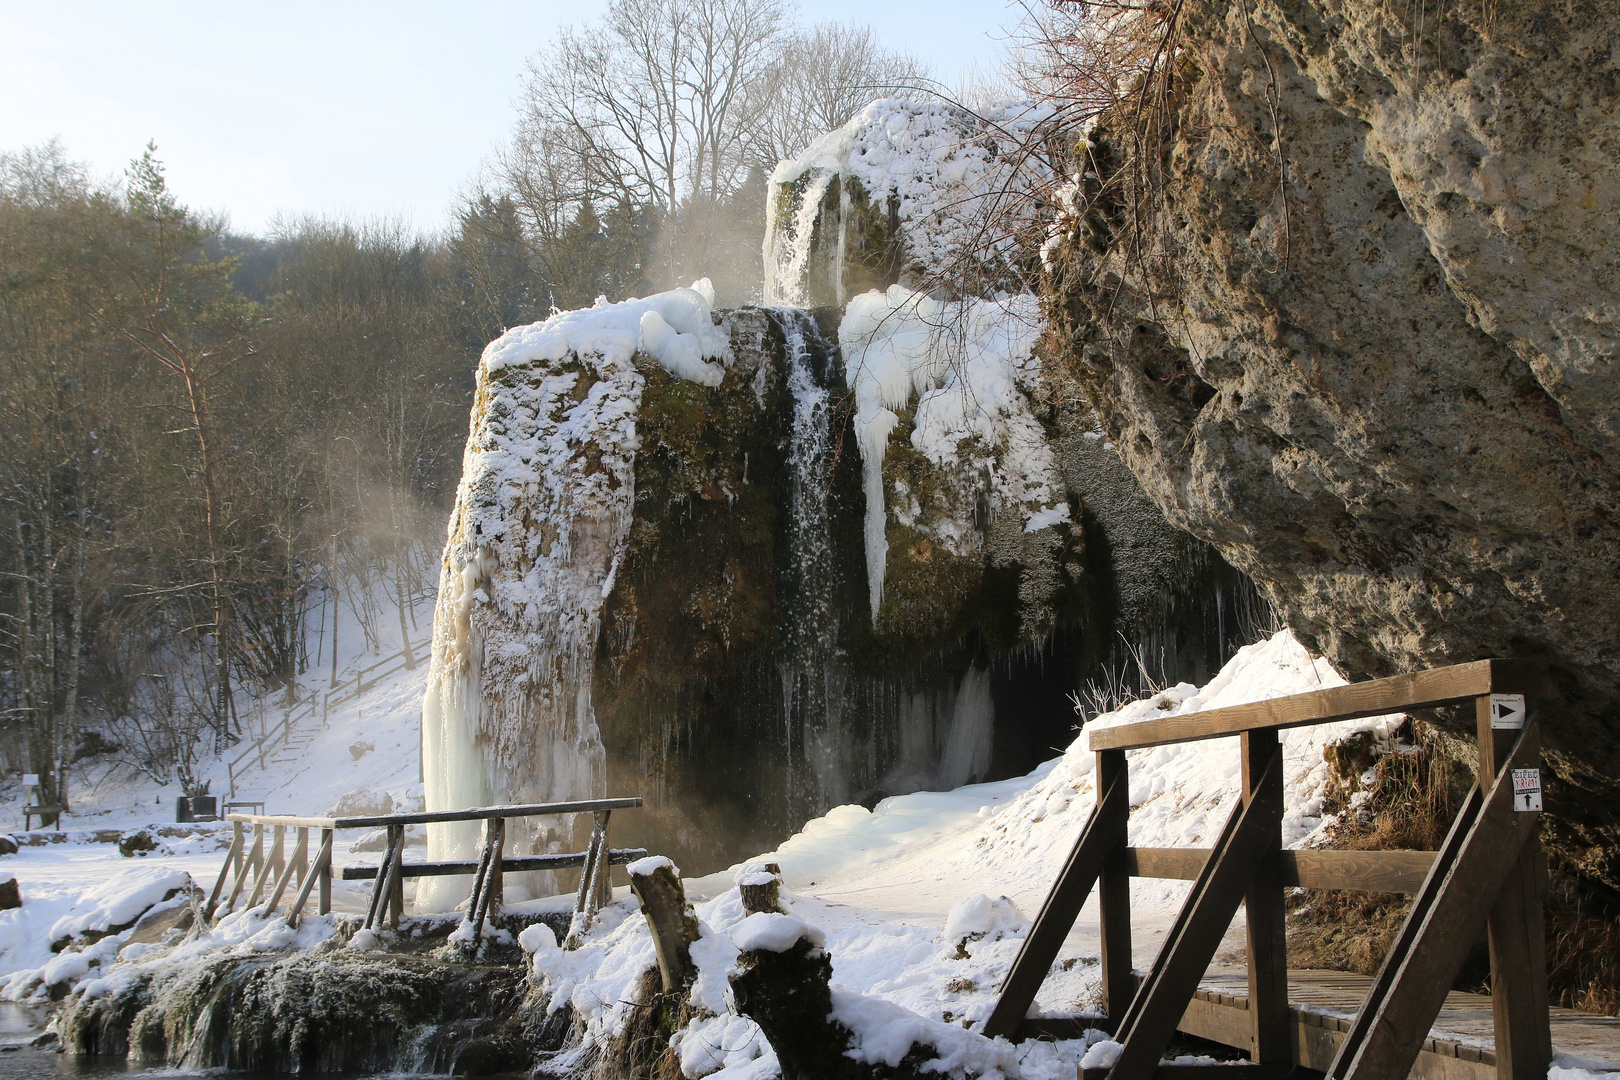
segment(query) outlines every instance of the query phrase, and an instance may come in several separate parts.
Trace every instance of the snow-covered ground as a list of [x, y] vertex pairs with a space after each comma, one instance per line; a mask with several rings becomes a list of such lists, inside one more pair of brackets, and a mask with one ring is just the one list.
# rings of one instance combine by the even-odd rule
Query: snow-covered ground
[[[779, 1072], [774, 1054], [753, 1022], [737, 1013], [726, 979], [742, 948], [780, 945], [804, 935], [823, 942], [833, 961], [834, 1013], [857, 1037], [856, 1053], [871, 1061], [898, 1062], [918, 1041], [938, 1048], [942, 1075], [1068, 1080], [1078, 1063], [1098, 1064], [1102, 1038], [1014, 1045], [970, 1030], [986, 1017], [1029, 923], [1094, 804], [1093, 757], [1083, 732], [1066, 753], [1021, 778], [887, 799], [873, 809], [839, 806], [745, 866], [685, 882], [701, 923], [694, 1002], [702, 1011], [676, 1035], [685, 1074], [722, 1080], [768, 1080]], [[49, 953], [49, 941], [71, 931], [113, 926], [127, 919], [130, 896], [153, 900], [189, 873], [206, 884], [220, 864], [219, 835], [200, 831], [191, 838], [167, 838], [146, 858], [122, 859], [115, 845], [72, 842], [25, 848], [0, 862], [21, 883], [25, 905], [0, 914], [0, 995], [38, 999], [44, 984], [65, 978], [96, 994], [114, 988], [143, 964], [195, 961], [203, 951], [306, 947], [332, 933], [330, 920], [311, 919], [296, 933], [242, 911], [168, 955], [110, 937], [80, 952]], [[388, 794], [398, 802], [415, 798], [415, 719], [424, 673], [419, 666], [343, 713], [298, 766], [266, 780], [273, 810], [323, 810], [360, 788]], [[622, 889], [577, 950], [563, 952], [543, 925], [524, 932], [521, 941], [553, 1009], [570, 1002], [598, 1043], [620, 1031], [634, 1008], [637, 979], [655, 963], [651, 935]], [[1131, 752], [1131, 841], [1140, 846], [1207, 846], [1239, 794], [1236, 738]], [[1203, 689], [1183, 684], [1091, 721], [1097, 728], [1343, 684], [1328, 664], [1312, 659], [1286, 631], [1244, 649]], [[1384, 717], [1284, 732], [1287, 844], [1307, 846], [1323, 827], [1324, 746], [1359, 730], [1391, 731], [1399, 718]], [[1099, 1003], [1095, 901], [1081, 915], [1035, 1005], [1041, 1016], [1084, 1015]], [[1185, 882], [1133, 881], [1133, 927], [1139, 966], [1149, 963], [1186, 892]], [[765, 861], [781, 865], [785, 916], [746, 916], [734, 881]], [[152, 819], [127, 802], [121, 816], [111, 799], [103, 819], [128, 824]], [[1599, 1074], [1555, 1066], [1550, 1080], [1586, 1080]], [[1241, 915], [1227, 939], [1230, 960], [1241, 947]], [[360, 738], [378, 747], [354, 760], [346, 747]], [[139, 794], [137, 784], [111, 789]]]
[[[10, 776], [0, 797], [0, 827], [10, 826], [23, 844], [15, 855], [0, 856], [0, 875], [16, 877], [23, 906], [0, 912], [0, 997], [25, 998], [42, 994], [41, 983], [92, 975], [117, 952], [117, 942], [94, 945], [84, 953], [52, 954], [50, 944], [66, 934], [120, 925], [130, 914], [118, 909], [120, 898], [149, 900], [152, 882], [161, 878], [165, 890], [187, 874], [206, 891], [222, 866], [230, 835], [229, 824], [175, 825], [176, 783], [163, 784], [105, 759], [92, 759], [76, 770], [70, 781], [73, 808], [47, 843], [25, 842], [20, 780]], [[236, 799], [264, 801], [267, 813], [318, 814], [421, 807], [422, 795], [419, 768], [420, 712], [428, 665], [431, 599], [418, 606], [412, 639], [417, 667], [385, 676], [357, 698], [332, 709], [324, 728], [318, 714], [293, 734], [314, 737], [291, 761], [238, 772]], [[346, 606], [338, 627], [338, 682], [353, 682], [353, 673], [401, 650], [397, 612], [382, 616], [376, 640], [370, 646]], [[245, 742], [199, 770], [222, 803], [231, 796], [226, 763], [248, 747]], [[125, 858], [111, 839], [145, 828], [155, 831], [156, 851]], [[331, 668], [329, 654], [301, 680], [301, 696], [328, 691]], [[335, 907], [359, 907], [366, 901], [368, 883], [334, 883]], [[340, 834], [337, 863], [375, 862], [377, 855], [349, 850], [366, 839], [359, 834]], [[253, 702], [242, 702], [244, 723], [257, 733], [261, 714]], [[283, 716], [279, 693], [264, 705], [269, 728]]]

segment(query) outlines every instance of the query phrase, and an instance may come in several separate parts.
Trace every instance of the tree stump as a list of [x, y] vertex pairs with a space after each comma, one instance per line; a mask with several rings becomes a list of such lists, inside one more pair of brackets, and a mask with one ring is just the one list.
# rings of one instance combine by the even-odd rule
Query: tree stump
[[780, 867], [775, 862], [746, 867], [737, 878], [742, 906], [750, 914], [762, 912], [781, 912], [779, 891], [781, 886]]
[[628, 865], [631, 888], [649, 925], [653, 937], [664, 995], [679, 994], [695, 979], [696, 971], [690, 956], [690, 946], [699, 937], [699, 926], [693, 910], [684, 897], [684, 887], [677, 870], [666, 857], [650, 857]]

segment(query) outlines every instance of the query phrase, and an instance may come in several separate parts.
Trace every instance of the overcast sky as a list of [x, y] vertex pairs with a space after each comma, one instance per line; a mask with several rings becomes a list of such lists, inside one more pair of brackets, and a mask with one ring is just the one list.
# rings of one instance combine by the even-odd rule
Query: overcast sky
[[[0, 1], [0, 151], [60, 138], [70, 156], [111, 177], [154, 138], [177, 196], [193, 206], [227, 212], [238, 231], [266, 231], [275, 216], [311, 213], [402, 217], [420, 229], [440, 228], [453, 199], [510, 129], [523, 63], [566, 24], [586, 21], [606, 7], [606, 0], [411, 2], [149, 2]], [[1004, 0], [894, 0], [882, 5], [850, 0], [816, 0], [802, 9], [816, 18], [870, 22], [895, 47], [918, 55], [947, 83], [957, 83], [969, 69], [994, 69], [1019, 11]]]

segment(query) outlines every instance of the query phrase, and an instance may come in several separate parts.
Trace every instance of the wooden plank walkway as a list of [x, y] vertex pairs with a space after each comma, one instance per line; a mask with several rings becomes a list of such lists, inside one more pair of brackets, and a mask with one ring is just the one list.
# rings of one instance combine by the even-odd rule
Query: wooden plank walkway
[[[1288, 973], [1291, 1038], [1296, 1063], [1325, 1072], [1373, 981], [1353, 973], [1291, 969]], [[1447, 998], [1411, 1075], [1429, 1080], [1495, 1080], [1494, 1019], [1490, 997], [1453, 991]], [[1248, 977], [1245, 969], [1213, 967], [1204, 976], [1178, 1027], [1188, 1033], [1244, 1049], [1249, 1045]], [[1620, 1071], [1620, 1019], [1553, 1007], [1550, 1020], [1554, 1053], [1571, 1055], [1587, 1065]]]

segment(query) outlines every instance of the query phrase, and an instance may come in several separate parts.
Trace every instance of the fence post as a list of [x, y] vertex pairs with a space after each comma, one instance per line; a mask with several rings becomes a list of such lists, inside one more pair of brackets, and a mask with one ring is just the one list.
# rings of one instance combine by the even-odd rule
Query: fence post
[[319, 902], [318, 913], [322, 915], [331, 914], [332, 855], [335, 838], [335, 829], [321, 829], [322, 849], [327, 855], [317, 870], [319, 877]]
[[[1247, 941], [1251, 1059], [1258, 1064], [1293, 1064], [1289, 1020], [1285, 910], [1280, 861], [1281, 833], [1280, 825], [1271, 838], [1271, 848], [1251, 878], [1244, 897]], [[1265, 770], [1273, 755], [1281, 755], [1279, 732], [1274, 728], [1245, 732], [1241, 737], [1243, 801], [1246, 805], [1257, 800], [1271, 800], [1280, 811], [1284, 798], [1282, 770]], [[1262, 788], [1261, 776], [1269, 777]]]
[[[1126, 816], [1122, 816], [1117, 844], [1103, 863], [1098, 885], [1103, 1004], [1105, 1013], [1116, 1021], [1125, 1014], [1136, 991], [1132, 962], [1129, 873], [1125, 862], [1127, 842]], [[1125, 801], [1128, 816], [1128, 769], [1126, 753], [1120, 749], [1096, 752], [1095, 788], [1099, 802], [1112, 790], [1115, 798]]]
[[[1552, 1057], [1545, 944], [1545, 860], [1538, 837], [1532, 835], [1505, 880], [1487, 921], [1492, 976], [1491, 989], [1495, 1035], [1496, 1069], [1499, 1080], [1537, 1080], [1545, 1076]], [[1521, 731], [1493, 728], [1493, 696], [1476, 698], [1480, 786], [1488, 790]], [[1493, 689], [1523, 692], [1525, 708], [1520, 724], [1530, 724], [1538, 703], [1529, 678], [1493, 678]], [[1540, 768], [1539, 754], [1529, 765]]]

